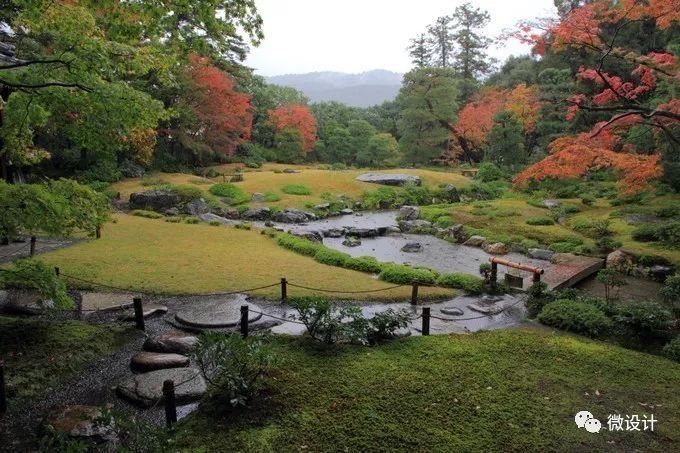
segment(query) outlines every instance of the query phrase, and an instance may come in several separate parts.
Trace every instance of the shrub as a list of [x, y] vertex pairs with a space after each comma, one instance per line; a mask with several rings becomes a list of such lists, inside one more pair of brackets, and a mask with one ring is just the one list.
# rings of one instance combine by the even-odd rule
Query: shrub
[[554, 225], [554, 222], [555, 223], [553, 219], [549, 217], [534, 217], [527, 219], [526, 222], [528, 225], [543, 226]]
[[385, 209], [397, 206], [397, 193], [394, 188], [386, 187], [381, 187], [374, 190], [366, 192], [362, 195], [362, 204], [369, 209]]
[[187, 217], [184, 221], [188, 224], [199, 224], [201, 220], [196, 217]]
[[333, 344], [341, 341], [366, 343], [368, 325], [359, 307], [352, 305], [337, 306], [326, 299], [322, 297], [310, 296], [312, 297], [302, 297], [290, 298], [288, 302], [298, 313], [296, 318], [306, 326], [307, 332], [314, 340], [328, 344]]
[[0, 287], [9, 288], [26, 288], [35, 289], [40, 295], [43, 300], [51, 300], [54, 304], [54, 308], [65, 309], [73, 307], [73, 301], [68, 297], [65, 283], [56, 274], [53, 268], [48, 266], [43, 262], [33, 258], [26, 258], [17, 260], [11, 263], [9, 267], [5, 269], [0, 269]]
[[467, 187], [459, 190], [460, 193], [469, 197], [474, 200], [489, 200], [498, 198], [502, 196], [506, 186], [497, 182], [485, 183], [476, 183], [476, 182]]
[[311, 241], [307, 239], [287, 234], [282, 234], [278, 236], [277, 241], [278, 245], [293, 251], [297, 253], [309, 256], [315, 256], [317, 252], [323, 248], [323, 245]]
[[291, 195], [309, 195], [313, 192], [311, 190], [308, 186], [301, 184], [289, 184], [282, 187], [281, 190], [284, 193]]
[[267, 373], [276, 365], [276, 359], [270, 348], [266, 346], [261, 338], [254, 336], [243, 338], [239, 335], [233, 334], [227, 336], [220, 332], [205, 332], [200, 337], [193, 356], [205, 378], [216, 387], [212, 397], [219, 400], [224, 399], [232, 406], [244, 406], [265, 387]]
[[663, 287], [660, 291], [661, 296], [663, 297], [665, 301], [673, 303], [674, 302], [680, 301], [680, 274], [675, 274], [675, 275], [668, 277], [665, 282]]
[[267, 202], [276, 202], [281, 200], [281, 198], [278, 194], [271, 192], [265, 192], [264, 197], [264, 201]]
[[152, 219], [156, 219], [164, 217], [163, 215], [154, 211], [138, 209], [139, 210], [134, 210], [130, 213], [134, 216], [142, 217]]
[[476, 177], [483, 182], [489, 182], [498, 180], [503, 178], [504, 174], [502, 170], [495, 164], [491, 162], [482, 162], [478, 167], [478, 171]]
[[397, 284], [405, 284], [420, 283], [431, 284], [436, 281], [436, 275], [431, 270], [415, 268], [403, 265], [395, 264], [384, 264], [379, 275], [379, 279], [385, 281]]
[[636, 302], [619, 306], [616, 313], [613, 318], [615, 322], [628, 332], [641, 337], [653, 337], [657, 333], [665, 330], [669, 328], [673, 320], [670, 312], [663, 307], [656, 303], [650, 302]]
[[558, 242], [551, 244], [548, 248], [553, 251], [557, 253], [573, 253], [578, 251], [580, 246], [576, 244], [569, 242]]
[[409, 312], [403, 309], [398, 311], [391, 309], [376, 313], [373, 317], [368, 320], [367, 338], [368, 344], [374, 344], [386, 340], [394, 338], [398, 329], [407, 327], [411, 319]]
[[172, 223], [179, 223], [183, 220], [182, 219], [181, 217], [167, 217], [166, 219], [165, 217], [165, 222]]
[[383, 265], [379, 262], [373, 257], [369, 256], [364, 256], [356, 258], [351, 257], [346, 260], [344, 264], [346, 268], [369, 273], [380, 273]]
[[222, 224], [221, 222], [217, 220], [212, 220], [214, 221], [210, 221], [209, 224], [211, 226], [221, 226]]
[[314, 256], [315, 261], [325, 264], [334, 266], [345, 267], [347, 260], [352, 257], [345, 253], [332, 249], [324, 247], [320, 247]]
[[235, 185], [231, 183], [219, 183], [210, 187], [209, 192], [214, 195], [221, 197], [228, 198], [232, 200], [230, 204], [234, 205], [241, 204], [245, 203], [249, 201], [249, 197], [242, 189]]
[[587, 194], [582, 196], [581, 201], [582, 204], [587, 206], [591, 206], [595, 203], [596, 199], [593, 195]]
[[447, 273], [439, 276], [436, 281], [439, 285], [450, 287], [463, 289], [468, 292], [473, 293], [481, 293], [484, 288], [484, 281], [478, 277], [472, 275], [461, 273]]
[[680, 247], [680, 221], [673, 221], [651, 225], [644, 225], [639, 227], [632, 232], [633, 239], [643, 242], [654, 241], [662, 242], [673, 247]]
[[668, 358], [675, 361], [680, 362], [680, 335], [677, 335], [674, 339], [669, 342], [664, 346], [662, 351], [664, 355]]
[[538, 320], [542, 323], [554, 327], [583, 334], [594, 337], [606, 334], [612, 328], [612, 322], [601, 310], [591, 304], [571, 300], [563, 299], [546, 304], [538, 315]]
[[193, 185], [187, 184], [180, 185], [172, 185], [169, 190], [179, 195], [182, 202], [187, 203], [202, 197], [203, 193], [202, 189]]
[[529, 287], [527, 293], [529, 296], [526, 303], [528, 310], [529, 317], [536, 317], [541, 311], [545, 305], [555, 300], [555, 294], [549, 290], [547, 285], [543, 282], [536, 282]]
[[632, 238], [637, 241], [642, 242], [651, 242], [659, 240], [656, 229], [655, 225], [642, 225], [633, 230], [631, 234]]

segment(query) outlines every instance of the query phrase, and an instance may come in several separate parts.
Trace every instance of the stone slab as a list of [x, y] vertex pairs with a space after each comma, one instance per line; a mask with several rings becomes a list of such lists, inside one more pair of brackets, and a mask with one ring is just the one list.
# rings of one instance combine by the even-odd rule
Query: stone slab
[[175, 319], [180, 323], [191, 327], [206, 328], [220, 328], [233, 327], [240, 324], [240, 307], [243, 305], [248, 305], [250, 310], [249, 315], [249, 322], [251, 323], [261, 318], [262, 309], [257, 305], [247, 302], [247, 296], [243, 294], [238, 294], [230, 296], [217, 296], [196, 303], [189, 307], [185, 307], [175, 315]]
[[131, 366], [133, 370], [140, 371], [152, 371], [162, 369], [189, 367], [189, 358], [183, 355], [174, 353], [163, 353], [143, 351], [136, 354], [131, 360]]
[[[143, 309], [143, 317], [146, 318], [155, 314], [162, 314], [167, 313], [168, 309], [167, 307], [159, 304], [153, 303], [143, 303], [142, 307]], [[135, 315], [133, 309], [122, 316], [124, 320], [135, 320]]]
[[108, 310], [129, 308], [133, 302], [133, 298], [139, 294], [127, 293], [116, 293], [96, 292], [84, 291], [81, 292], [82, 300], [82, 306], [83, 310]]
[[198, 338], [192, 335], [188, 335], [184, 333], [179, 332], [175, 333], [167, 333], [147, 338], [143, 346], [144, 350], [152, 352], [186, 354], [192, 351], [194, 347], [198, 344]]
[[206, 392], [207, 388], [206, 382], [199, 370], [192, 368], [173, 368], [144, 373], [135, 375], [117, 387], [117, 391], [120, 396], [146, 408], [163, 403], [163, 395], [162, 391], [163, 381], [172, 380], [175, 385], [175, 397], [178, 404], [188, 403], [196, 401]]

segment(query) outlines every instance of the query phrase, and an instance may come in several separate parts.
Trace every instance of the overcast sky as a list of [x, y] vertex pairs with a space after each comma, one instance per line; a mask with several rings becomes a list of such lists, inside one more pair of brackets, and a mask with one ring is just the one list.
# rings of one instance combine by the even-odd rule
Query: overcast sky
[[[374, 69], [386, 69], [402, 73], [410, 70], [410, 62], [406, 48], [410, 39], [418, 35], [438, 16], [451, 14], [464, 0], [255, 0], [264, 21], [265, 41], [257, 48], [253, 48], [246, 62], [260, 74], [265, 76], [330, 70], [354, 73]], [[489, 36], [496, 36], [503, 30], [516, 24], [520, 20], [553, 14], [554, 8], [552, 0], [474, 0], [472, 4], [488, 11], [491, 16], [491, 22], [486, 31]], [[528, 53], [528, 47], [512, 40], [497, 48], [489, 49], [492, 55], [502, 61], [508, 56]]]

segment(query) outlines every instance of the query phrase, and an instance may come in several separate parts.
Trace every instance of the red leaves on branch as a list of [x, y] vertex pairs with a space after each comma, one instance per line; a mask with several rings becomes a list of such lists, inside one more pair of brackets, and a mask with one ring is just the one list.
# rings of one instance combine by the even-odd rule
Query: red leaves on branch
[[198, 122], [197, 133], [210, 147], [231, 156], [236, 147], [250, 138], [253, 118], [253, 109], [248, 95], [236, 91], [234, 82], [227, 73], [210, 64], [207, 58], [192, 53], [189, 57], [190, 64], [186, 72], [193, 86], [193, 90], [189, 96], [189, 103]]
[[303, 147], [306, 152], [311, 152], [316, 141], [316, 120], [310, 109], [304, 105], [296, 104], [298, 105], [282, 106], [268, 111], [269, 118], [274, 127], [277, 131], [290, 127], [297, 129], [302, 134], [303, 140]]
[[589, 172], [609, 168], [614, 168], [620, 171], [623, 175], [618, 184], [624, 195], [631, 195], [647, 188], [651, 180], [657, 178], [661, 174], [660, 155], [642, 155], [629, 153], [629, 149], [619, 152], [613, 150], [619, 143], [619, 138], [601, 125], [597, 125], [594, 129], [601, 130], [595, 137], [590, 133], [584, 133], [573, 136], [561, 137], [555, 140], [549, 145], [550, 155], [541, 161], [529, 167], [514, 177], [513, 184], [520, 186], [524, 186], [532, 180], [539, 181], [549, 178], [572, 179], [580, 177]]

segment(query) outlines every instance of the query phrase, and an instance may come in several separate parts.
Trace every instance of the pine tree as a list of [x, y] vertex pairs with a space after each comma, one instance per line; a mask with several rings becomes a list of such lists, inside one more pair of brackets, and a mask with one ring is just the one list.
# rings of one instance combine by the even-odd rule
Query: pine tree
[[441, 16], [436, 19], [435, 23], [427, 27], [428, 38], [428, 42], [435, 65], [443, 68], [450, 67], [453, 53], [454, 39], [451, 30], [451, 24], [452, 18], [448, 16]]
[[508, 112], [500, 112], [494, 119], [494, 125], [489, 134], [488, 138], [489, 144], [486, 153], [486, 160], [493, 162], [500, 166], [507, 167], [512, 167], [526, 162], [526, 155], [524, 151], [524, 135], [520, 124], [516, 117]]
[[493, 61], [488, 57], [486, 50], [491, 43], [491, 39], [481, 34], [480, 30], [487, 25], [490, 19], [488, 12], [475, 8], [468, 2], [455, 9], [454, 14], [448, 19], [453, 23], [452, 28], [451, 38], [457, 49], [453, 54], [452, 67], [465, 79], [475, 79], [488, 73], [493, 68]]
[[422, 68], [430, 65], [432, 57], [432, 53], [428, 45], [428, 40], [425, 34], [420, 34], [417, 38], [411, 39], [411, 43], [408, 48], [412, 63], [417, 68]]

